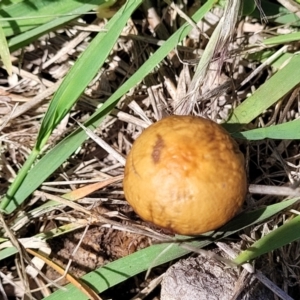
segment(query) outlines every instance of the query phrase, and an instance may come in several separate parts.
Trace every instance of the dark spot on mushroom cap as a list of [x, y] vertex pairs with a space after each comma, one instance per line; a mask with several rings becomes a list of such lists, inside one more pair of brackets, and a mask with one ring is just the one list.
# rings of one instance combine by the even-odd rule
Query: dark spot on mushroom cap
[[161, 152], [165, 145], [164, 142], [163, 137], [162, 139], [161, 135], [157, 134], [157, 137], [156, 142], [153, 148], [152, 155], [151, 155], [154, 162], [154, 163], [158, 163], [160, 159]]

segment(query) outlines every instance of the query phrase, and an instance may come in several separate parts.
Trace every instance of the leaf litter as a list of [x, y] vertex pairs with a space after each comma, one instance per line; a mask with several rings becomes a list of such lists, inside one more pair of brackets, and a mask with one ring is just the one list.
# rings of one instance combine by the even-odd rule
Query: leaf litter
[[[87, 15], [47, 35], [41, 37], [23, 50], [12, 53], [13, 73], [9, 78], [2, 68], [0, 78], [1, 87], [0, 91], [1, 137], [1, 194], [4, 194], [34, 145], [42, 117], [55, 90], [74, 62], [85, 49], [96, 32], [102, 30], [104, 22]], [[126, 95], [112, 112], [94, 132], [102, 140], [125, 159], [135, 138], [150, 124], [167, 115], [181, 111], [180, 106], [195, 77], [197, 63], [203, 54], [224, 10], [217, 7], [207, 14], [205, 20], [196, 25], [184, 42], [170, 53], [166, 59], [137, 86]], [[148, 2], [134, 14], [104, 65], [70, 113], [54, 132], [47, 144], [46, 149], [50, 149], [87, 119], [123, 82], [141, 66], [160, 44], [170, 36], [181, 24], [180, 10], [189, 16], [198, 4], [177, 6], [177, 11], [162, 2], [157, 7]], [[222, 62], [216, 61], [198, 95], [199, 84], [191, 91], [196, 97], [193, 103], [185, 102], [188, 107], [187, 113], [204, 116], [220, 123], [228, 117], [236, 106], [268, 79], [274, 72], [270, 62], [263, 65], [257, 58], [269, 47], [261, 45], [263, 38], [273, 35], [283, 27], [273, 28], [270, 24], [251, 17], [246, 17], [237, 22], [236, 33], [230, 36], [225, 54], [223, 45], [219, 52]], [[155, 238], [113, 228], [86, 223], [87, 228], [65, 233], [47, 241], [54, 261], [66, 267], [74, 248], [79, 247], [72, 257], [68, 271], [79, 277], [91, 270], [150, 245], [155, 242]], [[75, 191], [85, 185], [123, 175], [123, 164], [110, 152], [100, 147], [92, 140], [87, 140], [38, 190], [62, 196]], [[252, 142], [241, 142], [240, 146], [246, 156], [250, 184], [278, 187], [290, 185], [298, 186], [299, 178], [299, 142], [294, 140], [263, 140]], [[30, 212], [45, 202], [40, 193], [32, 195], [16, 215], [6, 220], [7, 224], [18, 228], [14, 233], [18, 238], [31, 237], [38, 233], [48, 232], [65, 224], [87, 219], [87, 214], [72, 207], [58, 207], [32, 218], [20, 218], [23, 212]], [[297, 295], [299, 291], [299, 257], [297, 253], [299, 242], [294, 242], [256, 260], [256, 267], [276, 285], [290, 295]], [[149, 228], [154, 231], [158, 229], [140, 220], [126, 203], [120, 182], [116, 182], [80, 199], [77, 203], [87, 209], [117, 221], [121, 225], [132, 224], [138, 228]], [[280, 124], [299, 118], [299, 93], [297, 88], [247, 125], [248, 129]], [[2, 261], [1, 277], [8, 279], [2, 283], [6, 293], [13, 296], [25, 292], [17, 286], [28, 280], [31, 289], [43, 286], [39, 280], [30, 281], [16, 271], [14, 263], [9, 257]], [[291, 216], [291, 212], [286, 212], [265, 223], [246, 229], [232, 239], [241, 241], [241, 249], [245, 247], [280, 225]], [[130, 299], [140, 292], [152, 279], [166, 271], [167, 265], [155, 270], [149, 279], [139, 276], [127, 286], [123, 284], [108, 292], [108, 296], [123, 293], [122, 299]], [[245, 210], [277, 202], [284, 197], [261, 192], [249, 196], [245, 205]], [[50, 268], [45, 267], [44, 273], [51, 281], [61, 277]], [[38, 300], [52, 291], [48, 286], [45, 291], [41, 290], [34, 294]], [[147, 299], [159, 299], [157, 287]], [[290, 52], [297, 52], [299, 45], [293, 44], [288, 47]], [[8, 283], [11, 277], [16, 283]], [[296, 205], [293, 210], [298, 212]]]

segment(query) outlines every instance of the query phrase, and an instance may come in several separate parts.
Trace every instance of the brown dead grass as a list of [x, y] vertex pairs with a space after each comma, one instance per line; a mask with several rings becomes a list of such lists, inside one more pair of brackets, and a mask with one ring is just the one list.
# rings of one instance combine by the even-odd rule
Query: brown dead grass
[[[41, 120], [53, 93], [80, 53], [84, 50], [94, 34], [103, 27], [104, 21], [92, 20], [89, 15], [82, 20], [71, 23], [59, 30], [37, 40], [21, 52], [12, 53], [14, 64], [14, 75], [9, 79], [4, 71], [0, 69], [0, 91], [1, 141], [0, 181], [1, 195], [5, 192], [34, 145]], [[182, 46], [171, 52], [163, 63], [123, 99], [95, 132], [108, 144], [125, 158], [131, 147], [132, 143], [145, 127], [166, 115], [174, 113], [190, 85], [197, 61], [219, 19], [221, 11], [217, 8], [198, 26], [202, 32], [200, 36], [194, 29]], [[90, 84], [76, 106], [55, 131], [47, 145], [49, 149], [78, 126], [74, 120], [81, 123], [146, 60], [162, 41], [167, 38], [179, 25], [180, 19], [175, 12], [161, 3], [162, 7], [144, 7], [134, 14], [126, 29], [131, 34], [120, 38], [104, 67]], [[264, 36], [275, 30], [271, 24], [263, 24], [258, 20], [247, 18], [238, 22], [236, 33], [228, 48], [228, 54], [220, 71], [219, 82], [203, 90], [199, 100], [192, 110], [193, 114], [204, 116], [218, 122], [225, 119], [236, 106], [252, 91], [258, 88], [272, 73], [272, 69], [267, 67], [260, 71], [252, 78], [247, 77], [261, 64], [243, 54], [250, 52], [256, 52], [261, 49], [258, 45]], [[70, 271], [79, 276], [104, 264], [151, 244], [151, 238], [106, 228], [91, 226], [82, 238], [82, 230], [49, 241], [53, 260], [65, 266], [68, 260], [67, 256], [80, 240], [79, 250], [74, 254]], [[85, 184], [94, 182], [123, 174], [123, 165], [90, 139], [38, 189], [58, 196], [76, 189]], [[299, 181], [299, 143], [295, 141], [264, 141], [240, 144], [246, 156], [250, 183], [279, 186]], [[255, 265], [279, 287], [291, 295], [299, 295], [299, 242], [294, 243], [263, 256]], [[77, 202], [87, 209], [100, 210], [102, 215], [108, 212], [108, 217], [145, 226], [150, 226], [140, 221], [125, 202], [121, 183], [115, 183]], [[80, 219], [86, 216], [71, 208], [64, 208], [34, 218], [15, 230], [17, 238], [26, 237], [55, 228], [74, 218]], [[299, 112], [299, 89], [290, 94], [248, 126], [256, 128], [258, 124], [269, 125], [293, 119]], [[266, 223], [245, 230], [237, 237], [246, 245], [256, 240], [284, 222], [288, 215], [283, 214]], [[245, 206], [246, 210], [278, 201], [278, 196], [263, 195], [249, 195]], [[118, 293], [123, 293], [122, 299], [130, 299], [148, 283], [138, 276], [136, 282], [132, 281]], [[22, 281], [11, 258], [0, 262], [2, 274], [12, 277], [16, 283]], [[30, 197], [22, 209], [26, 211], [41, 204], [43, 199], [38, 195]], [[5, 292], [15, 295], [23, 292], [18, 288], [4, 283]], [[41, 270], [52, 280], [58, 277], [48, 268]], [[40, 282], [35, 281], [30, 287], [43, 286]], [[157, 299], [157, 291], [146, 299]], [[159, 275], [155, 270], [153, 278]], [[41, 299], [41, 292], [35, 295]], [[194, 9], [190, 6], [185, 12]], [[146, 18], [146, 9], [150, 12]], [[159, 268], [160, 274], [165, 269]]]

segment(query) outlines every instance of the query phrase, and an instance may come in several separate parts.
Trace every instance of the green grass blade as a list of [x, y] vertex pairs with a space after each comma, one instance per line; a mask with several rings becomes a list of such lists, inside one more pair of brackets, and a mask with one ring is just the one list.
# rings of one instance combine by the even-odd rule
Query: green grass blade
[[300, 39], [300, 33], [298, 32], [293, 32], [295, 33], [286, 34], [275, 37], [269, 38], [264, 40], [263, 43], [266, 45], [289, 43], [295, 41], [299, 41]]
[[21, 186], [26, 176], [28, 171], [31, 167], [36, 159], [39, 153], [36, 149], [33, 149], [29, 156], [22, 167], [8, 190], [6, 195], [1, 201], [0, 206], [0, 210], [5, 212], [5, 208], [10, 204], [17, 206], [17, 203], [14, 196], [15, 192], [17, 191], [19, 186]]
[[[141, 272], [147, 270], [148, 266], [154, 267], [162, 264], [172, 259], [179, 258], [190, 251], [184, 249], [177, 245], [173, 244], [169, 250], [164, 255], [158, 256], [170, 245], [162, 244], [159, 245], [155, 245], [137, 252], [121, 259], [111, 263], [84, 276], [81, 279], [98, 292], [102, 292], [111, 287]], [[73, 285], [70, 284], [65, 287], [67, 291], [59, 290], [44, 299], [45, 300], [58, 300], [62, 299], [67, 300], [83, 300], [88, 299], [87, 296], [79, 292]], [[195, 242], [193, 246], [197, 247], [199, 243]]]
[[[186, 254], [190, 253], [190, 251], [183, 248], [178, 244], [173, 244], [164, 255], [159, 255], [171, 245], [169, 244], [161, 244], [149, 247], [108, 264], [98, 269], [83, 276], [82, 279], [95, 289], [98, 292], [102, 292], [111, 287], [131, 277], [148, 269], [178, 258]], [[226, 237], [246, 227], [263, 221], [280, 212], [280, 211], [297, 202], [300, 199], [293, 199], [265, 207], [252, 212], [242, 213], [216, 232], [215, 234], [211, 233], [202, 236], [205, 240], [199, 241], [195, 241], [189, 244], [195, 247], [202, 248], [210, 244], [215, 240]], [[67, 291], [59, 290], [49, 296], [44, 300], [57, 300], [61, 299], [68, 300], [84, 300], [86, 296], [79, 294], [78, 290], [72, 285], [70, 284], [66, 286]], [[209, 235], [210, 239], [206, 239], [204, 237]], [[183, 237], [182, 241], [185, 241], [187, 237]]]
[[300, 139], [300, 119], [281, 124], [264, 128], [260, 128], [247, 131], [238, 133], [233, 133], [232, 136], [239, 138], [250, 140], [260, 140], [268, 138], [273, 139], [282, 139], [280, 140], [289, 139]]
[[[290, 52], [287, 52], [283, 53], [275, 60], [271, 63], [272, 69], [275, 71], [282, 68], [282, 66], [283, 66], [290, 61], [290, 60], [294, 55], [294, 54]], [[254, 53], [248, 55], [248, 59], [251, 61], [255, 61], [264, 62], [274, 54], [276, 52], [273, 50], [265, 50], [264, 48], [264, 50]]]
[[106, 0], [99, 0], [97, 1], [91, 1], [90, 0], [91, 4], [83, 4], [76, 8], [64, 13], [67, 15], [61, 15], [50, 21], [45, 23], [25, 32], [12, 37], [8, 41], [8, 45], [11, 52], [12, 52], [31, 43], [33, 41], [42, 35], [46, 33], [54, 30], [64, 24], [91, 10], [95, 7], [95, 3], [101, 4]]
[[[43, 181], [51, 175], [85, 140], [87, 136], [81, 128], [80, 128], [67, 137], [41, 159], [32, 169], [18, 188], [13, 197], [14, 201], [10, 201], [8, 205], [5, 209], [5, 213], [11, 213], [37, 188], [41, 185]], [[120, 98], [129, 90], [137, 84], [159, 64], [168, 53], [188, 34], [191, 29], [191, 25], [185, 24], [174, 33], [148, 60], [145, 64], [129, 78], [105, 103], [102, 107], [97, 110], [85, 124], [86, 127], [92, 129], [98, 126], [102, 120], [115, 106]], [[211, 8], [215, 1], [213, 0], [209, 0], [199, 9], [193, 17], [197, 23]], [[81, 77], [82, 75], [82, 70], [78, 70]], [[50, 117], [48, 121], [51, 126]], [[99, 54], [97, 50], [96, 54]]]
[[[186, 23], [182, 26], [150, 57], [144, 65], [143, 65], [111, 96], [97, 112], [95, 115], [96, 118], [104, 115], [110, 112], [114, 107], [117, 103], [119, 98], [123, 96], [123, 95], [137, 84], [147, 75], [154, 69], [156, 65], [160, 63], [166, 56], [169, 52], [173, 50], [176, 45], [184, 39], [186, 35], [190, 32], [191, 28], [189, 24]], [[214, 3], [214, 1], [209, 0], [194, 14], [192, 18], [195, 22], [199, 22], [212, 7]]]
[[[72, 11], [79, 8], [85, 4], [92, 4], [97, 5], [100, 1], [90, 0], [84, 1], [84, 4], [80, 1], [74, 0], [70, 0], [62, 1], [58, 0], [48, 1], [29, 1], [26, 0], [15, 3], [11, 3], [10, 5], [4, 6], [1, 5], [0, 12], [0, 19], [3, 26], [4, 33], [7, 37], [16, 35], [42, 25], [51, 21], [55, 19], [60, 16], [67, 14]], [[106, 1], [102, 0], [100, 4]]]
[[254, 94], [247, 99], [242, 103], [234, 110], [225, 127], [229, 128], [228, 124], [247, 124], [257, 117], [264, 111], [299, 84], [300, 80], [300, 55], [295, 55], [287, 65], [276, 73], [270, 78], [261, 86], [256, 90]]
[[131, 5], [126, 5], [125, 9], [119, 12], [111, 19], [106, 28], [109, 33], [105, 32], [98, 33], [89, 46], [74, 65], [63, 81], [53, 98], [42, 122], [38, 135], [35, 147], [29, 157], [30, 163], [27, 161], [21, 169], [8, 191], [6, 196], [0, 204], [0, 209], [4, 211], [11, 202], [11, 206], [16, 207], [16, 203], [15, 194], [26, 176], [34, 160], [39, 154], [52, 132], [65, 116], [76, 102], [78, 98], [103, 64], [109, 54], [132, 12], [138, 7], [142, 0], [138, 1], [131, 1]]
[[297, 216], [273, 231], [254, 243], [253, 245], [246, 250], [240, 253], [234, 260], [234, 262], [240, 265], [245, 263], [263, 254], [267, 253], [292, 242], [300, 239], [300, 232], [299, 228], [300, 224], [300, 216]]
[[0, 24], [0, 57], [9, 75], [12, 75], [12, 65], [10, 57], [10, 53], [5, 35], [1, 25], [1, 22]]
[[73, 106], [86, 87], [91, 81], [104, 63], [122, 31], [127, 21], [133, 12], [142, 2], [142, 0], [135, 0], [137, 1], [132, 1], [116, 14], [107, 25], [105, 29], [110, 33], [108, 35], [106, 31], [100, 33], [96, 36], [82, 55], [77, 61], [65, 78], [54, 96], [44, 118], [37, 138], [36, 147], [39, 151], [43, 147], [52, 132]]
[[17, 253], [19, 251], [14, 247], [8, 247], [10, 248], [1, 249], [0, 252], [0, 261], [9, 257]]

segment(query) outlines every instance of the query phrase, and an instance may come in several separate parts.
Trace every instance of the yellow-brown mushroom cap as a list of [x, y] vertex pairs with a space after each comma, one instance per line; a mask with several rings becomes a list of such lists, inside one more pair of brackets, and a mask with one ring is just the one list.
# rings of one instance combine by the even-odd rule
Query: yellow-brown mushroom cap
[[193, 116], [171, 116], [161, 120], [150, 126], [136, 139], [127, 158], [123, 186], [126, 199], [141, 218], [180, 234], [191, 235], [199, 234], [216, 229], [230, 220], [241, 209], [247, 190], [247, 184], [244, 166], [244, 158], [236, 143], [222, 127], [210, 120]]

